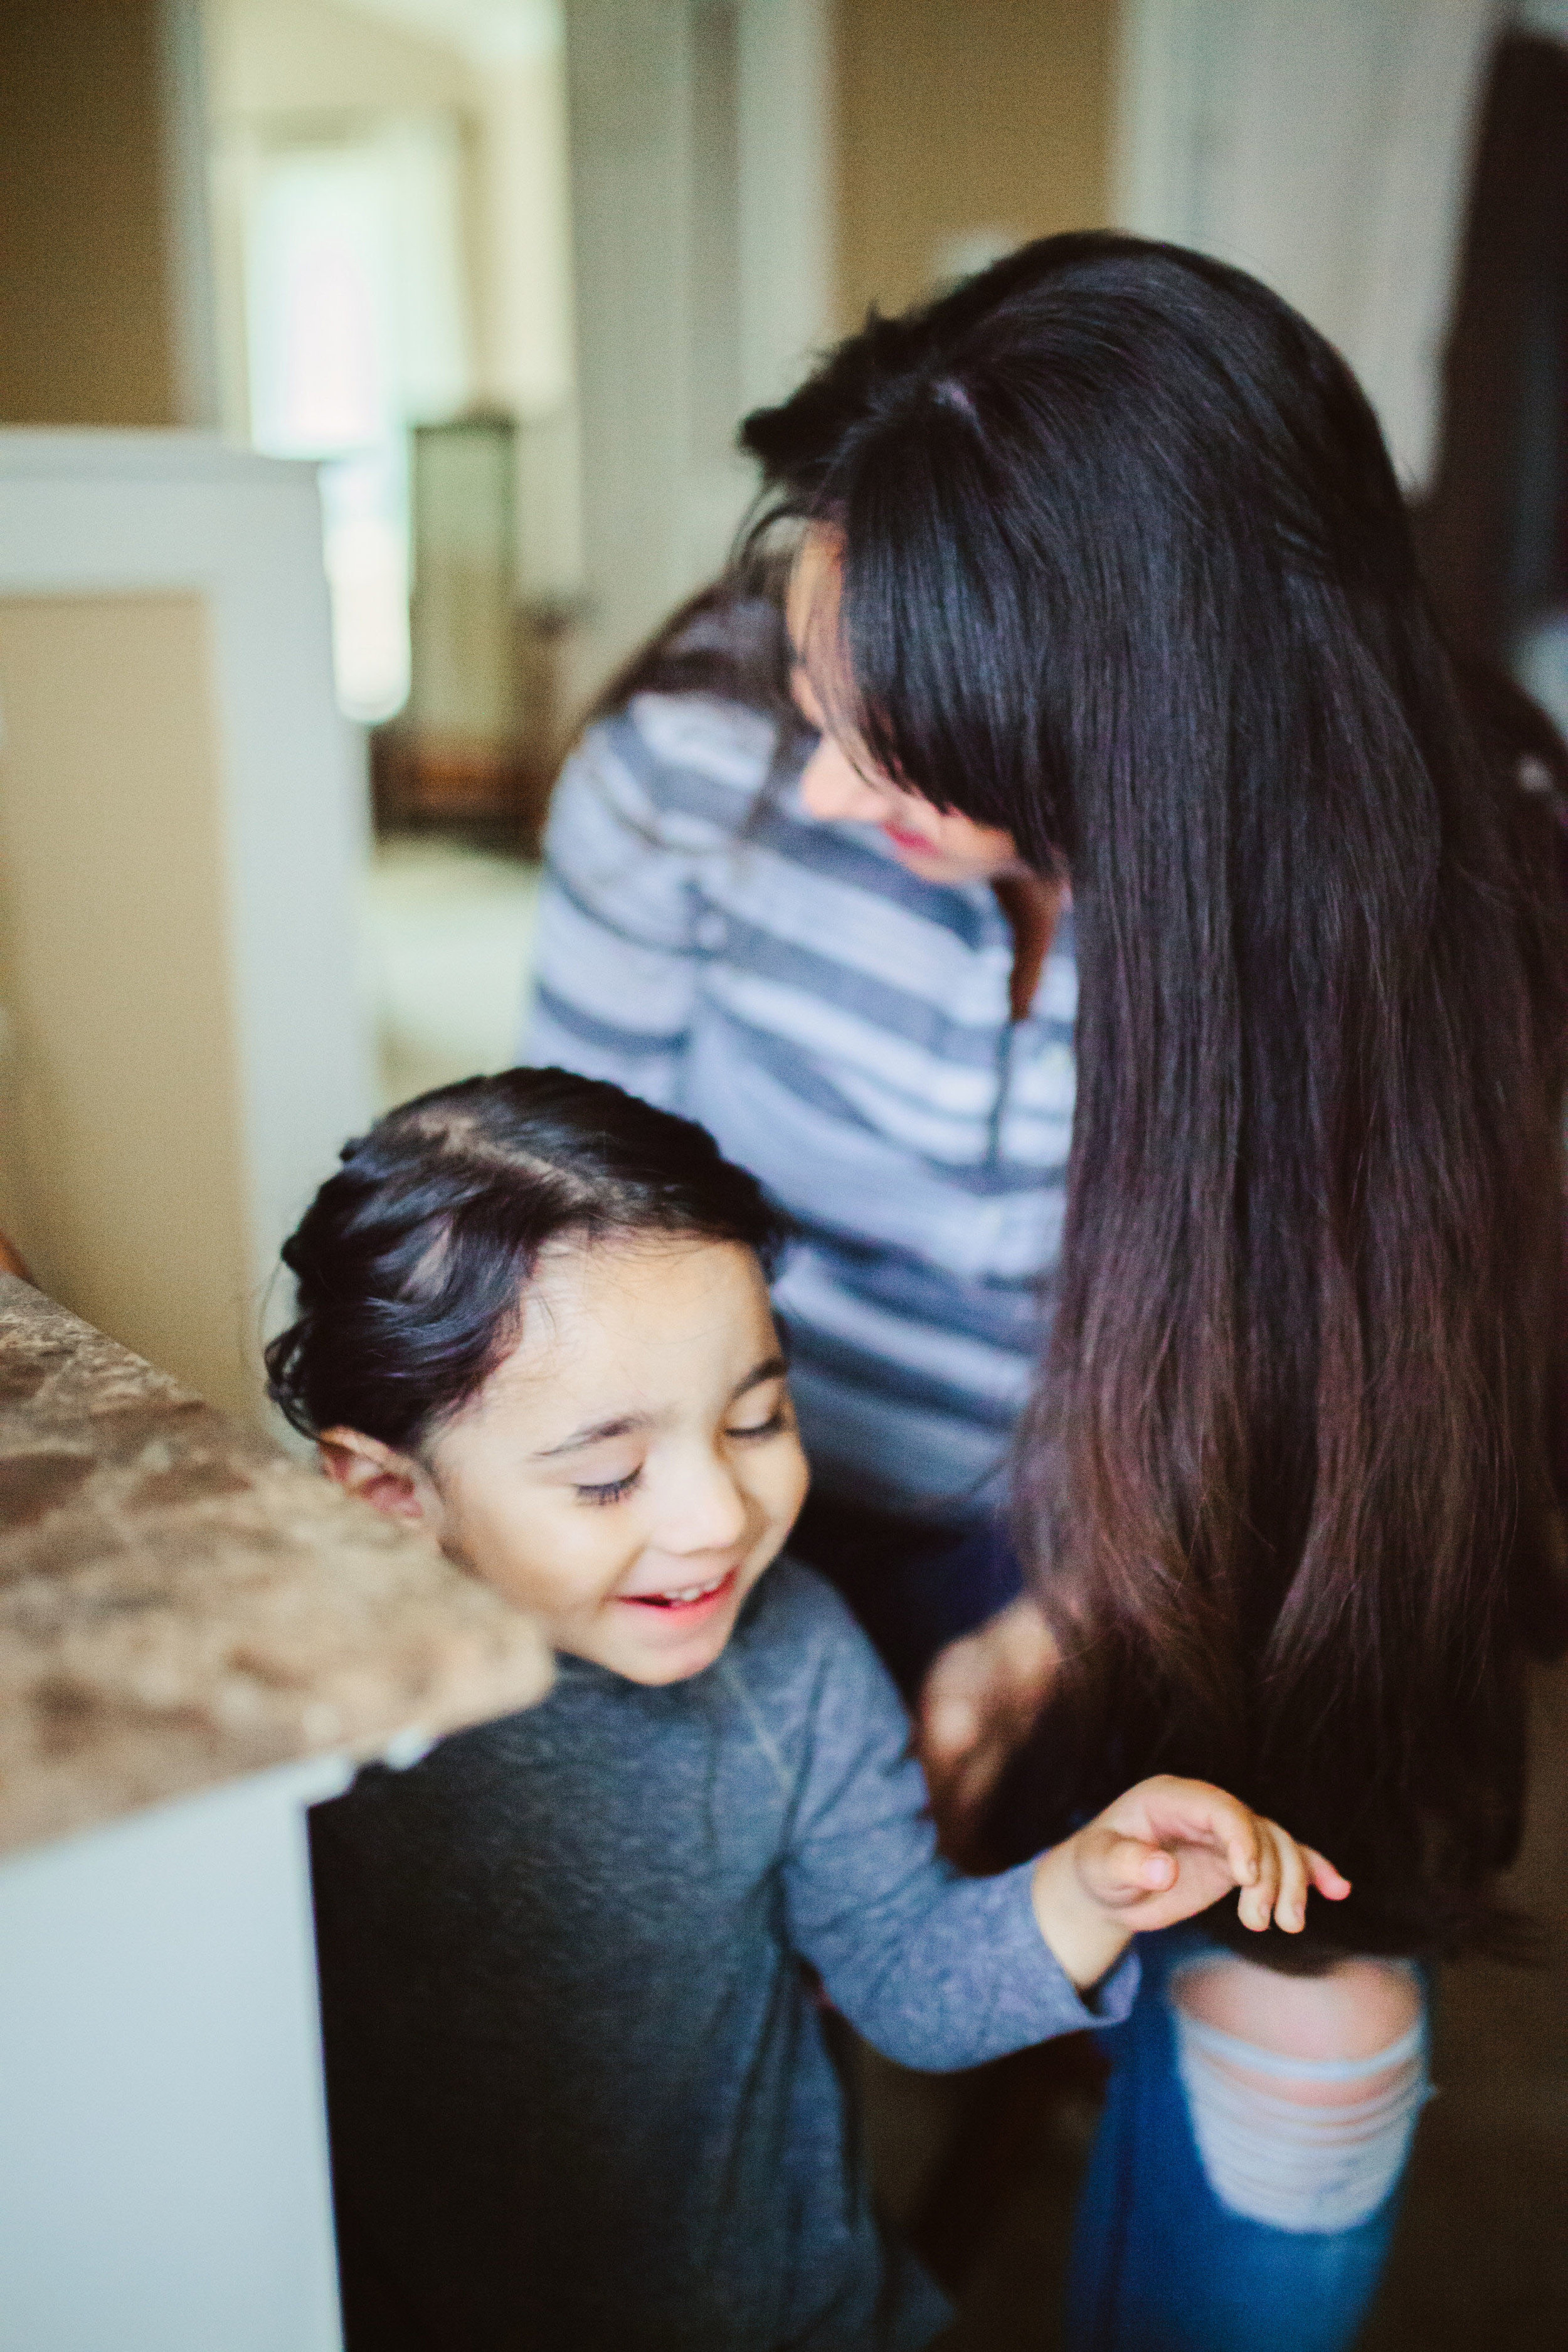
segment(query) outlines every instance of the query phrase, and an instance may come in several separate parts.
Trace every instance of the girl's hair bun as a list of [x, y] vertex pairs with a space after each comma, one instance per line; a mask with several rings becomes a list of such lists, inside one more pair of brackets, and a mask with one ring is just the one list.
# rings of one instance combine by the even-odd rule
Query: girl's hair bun
[[558, 1069], [527, 1067], [440, 1088], [397, 1108], [342, 1150], [342, 1168], [324, 1183], [281, 1253], [297, 1283], [297, 1318], [266, 1348], [269, 1393], [292, 1425], [307, 1435], [346, 1425], [406, 1452], [476, 1393], [518, 1334], [525, 1286], [542, 1247], [568, 1233], [587, 1238], [653, 1233], [745, 1244], [772, 1268], [788, 1227], [751, 1174], [723, 1159], [705, 1129], [605, 1083]]

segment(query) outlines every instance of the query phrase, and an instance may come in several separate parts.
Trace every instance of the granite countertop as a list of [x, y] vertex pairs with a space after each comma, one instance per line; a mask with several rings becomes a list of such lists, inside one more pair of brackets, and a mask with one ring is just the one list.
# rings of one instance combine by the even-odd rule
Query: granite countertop
[[433, 1736], [531, 1704], [549, 1685], [550, 1657], [530, 1621], [448, 1562], [418, 1531], [381, 1517], [13, 1276], [0, 1275], [0, 1853], [58, 1837], [262, 1769], [318, 1755], [381, 1753], [400, 1736]]

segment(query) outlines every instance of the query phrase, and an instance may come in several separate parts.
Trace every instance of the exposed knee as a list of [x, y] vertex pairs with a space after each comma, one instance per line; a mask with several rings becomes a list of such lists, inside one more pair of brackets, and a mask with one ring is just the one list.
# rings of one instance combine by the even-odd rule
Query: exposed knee
[[[1376, 2088], [1377, 2075], [1345, 2074], [1340, 2068], [1363, 2064], [1404, 2042], [1422, 2021], [1425, 2002], [1414, 1971], [1395, 1962], [1352, 1959], [1318, 1977], [1289, 1977], [1239, 1958], [1219, 1956], [1190, 1965], [1175, 1979], [1171, 1997], [1178, 2013], [1246, 2045], [1263, 2064], [1249, 2063], [1237, 2053], [1232, 2070], [1305, 2105], [1354, 2102]], [[1268, 2061], [1309, 2062], [1324, 2071], [1300, 2074]]]
[[1242, 1959], [1215, 1955], [1180, 1971], [1170, 1988], [1178, 2061], [1199, 2156], [1215, 2196], [1232, 2210], [1279, 2228], [1314, 2231], [1341, 2231], [1368, 2218], [1392, 2190], [1402, 2170], [1417, 2116], [1427, 2094], [1421, 1989], [1414, 1972], [1394, 1962], [1351, 1960], [1320, 1978], [1289, 1978]]

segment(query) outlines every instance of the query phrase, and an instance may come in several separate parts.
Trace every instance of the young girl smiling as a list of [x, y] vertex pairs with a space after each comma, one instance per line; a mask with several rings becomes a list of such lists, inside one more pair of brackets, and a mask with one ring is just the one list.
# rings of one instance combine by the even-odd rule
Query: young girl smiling
[[350, 1146], [284, 1253], [299, 1284], [300, 1318], [268, 1351], [274, 1395], [344, 1486], [432, 1529], [450, 1555], [537, 1614], [562, 1659], [557, 1687], [540, 1707], [446, 1741], [409, 1772], [374, 1769], [314, 1822], [323, 2014], [348, 2345], [697, 2351], [925, 2346], [950, 2316], [934, 2286], [878, 2229], [808, 1969], [864, 2036], [905, 2064], [948, 2069], [1128, 2013], [1139, 1977], [1131, 1936], [1194, 1916], [1237, 1886], [1246, 1926], [1302, 1927], [1310, 1885], [1334, 1900], [1349, 1890], [1332, 1865], [1212, 1786], [1164, 1777], [1142, 1784], [1039, 1858], [999, 1877], [967, 1881], [937, 1858], [900, 1702], [867, 1642], [828, 1587], [780, 1555], [807, 1486], [764, 1271], [782, 1236], [761, 1191], [694, 1126], [596, 1081], [522, 1069], [422, 1097]]

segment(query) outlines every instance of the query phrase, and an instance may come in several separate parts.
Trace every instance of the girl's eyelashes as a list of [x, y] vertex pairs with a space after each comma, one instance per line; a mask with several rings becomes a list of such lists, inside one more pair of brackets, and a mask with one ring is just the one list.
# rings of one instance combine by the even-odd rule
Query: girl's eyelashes
[[640, 1476], [640, 1467], [617, 1480], [597, 1484], [578, 1485], [574, 1487], [574, 1493], [579, 1499], [593, 1505], [608, 1505], [624, 1498], [636, 1486]]
[[[626, 1497], [640, 1481], [643, 1465], [622, 1477], [612, 1481], [574, 1485], [572, 1491], [577, 1499], [595, 1506], [611, 1505]], [[782, 1402], [765, 1421], [758, 1423], [727, 1429], [723, 1433], [732, 1440], [743, 1442], [763, 1441], [782, 1433], [793, 1425], [786, 1407]]]
[[790, 1425], [784, 1409], [782, 1405], [763, 1423], [727, 1430], [724, 1434], [737, 1440], [759, 1440], [779, 1433]]

